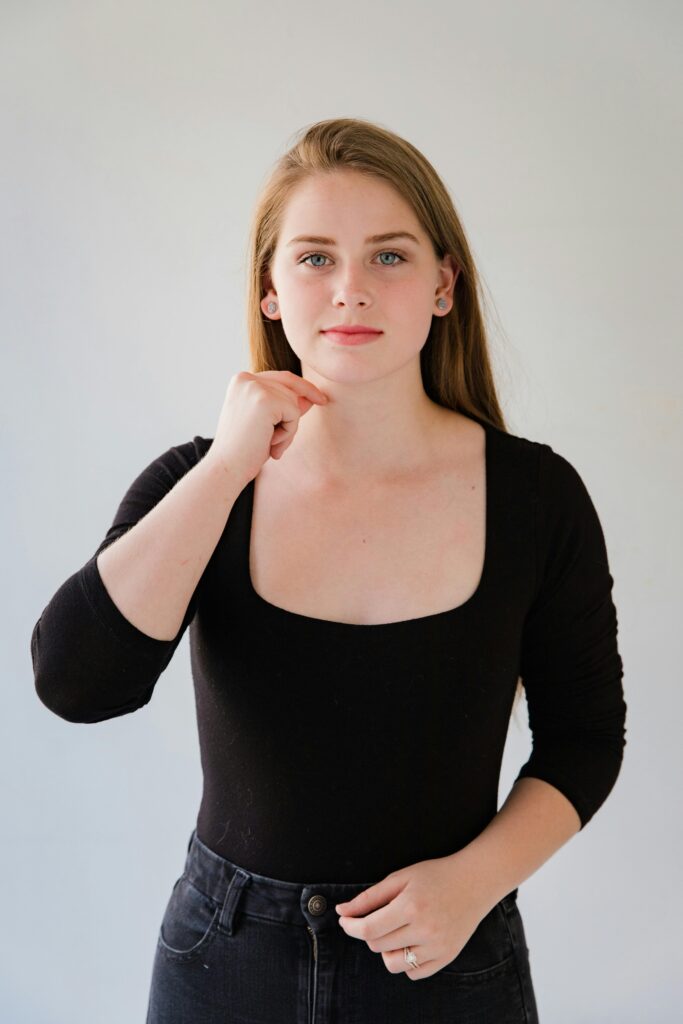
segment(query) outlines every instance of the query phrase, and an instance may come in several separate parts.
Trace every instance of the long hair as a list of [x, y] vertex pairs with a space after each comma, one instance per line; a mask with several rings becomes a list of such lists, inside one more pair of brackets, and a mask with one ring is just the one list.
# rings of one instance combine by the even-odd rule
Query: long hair
[[[279, 158], [261, 190], [253, 214], [249, 242], [247, 284], [247, 326], [251, 371], [289, 370], [301, 376], [301, 362], [285, 336], [281, 321], [264, 317], [260, 304], [278, 239], [283, 213], [291, 192], [305, 178], [348, 168], [387, 182], [409, 203], [429, 238], [438, 260], [450, 253], [460, 270], [455, 283], [453, 308], [446, 316], [433, 316], [428, 336], [420, 353], [421, 373], [425, 392], [434, 402], [507, 432], [490, 364], [487, 334], [481, 307], [481, 284], [465, 232], [446, 187], [427, 158], [408, 141], [376, 123], [357, 118], [336, 118], [316, 122], [302, 129], [293, 145]], [[523, 692], [519, 678], [513, 708]]]

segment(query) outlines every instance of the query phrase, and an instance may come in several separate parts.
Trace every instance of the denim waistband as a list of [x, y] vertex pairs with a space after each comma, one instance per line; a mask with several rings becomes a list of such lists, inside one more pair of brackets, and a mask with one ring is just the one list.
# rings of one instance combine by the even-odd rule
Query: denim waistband
[[[349, 901], [366, 888], [376, 884], [377, 880], [354, 883], [323, 882], [310, 884], [274, 879], [248, 870], [215, 853], [198, 838], [195, 827], [190, 836], [184, 870], [185, 877], [199, 890], [218, 904], [222, 904], [221, 920], [225, 929], [231, 932], [235, 911], [265, 920], [309, 927], [317, 932], [338, 927], [338, 915], [335, 909], [336, 904]], [[499, 902], [507, 909], [515, 902], [518, 890], [514, 889]]]

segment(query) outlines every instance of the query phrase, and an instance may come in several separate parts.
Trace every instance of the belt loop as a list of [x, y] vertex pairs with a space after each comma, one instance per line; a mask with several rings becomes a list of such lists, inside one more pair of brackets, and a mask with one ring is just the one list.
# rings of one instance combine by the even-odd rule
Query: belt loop
[[251, 876], [241, 868], [237, 867], [231, 879], [227, 889], [218, 923], [220, 927], [226, 931], [228, 935], [233, 935], [233, 928], [234, 916], [238, 903], [242, 888], [250, 881]]

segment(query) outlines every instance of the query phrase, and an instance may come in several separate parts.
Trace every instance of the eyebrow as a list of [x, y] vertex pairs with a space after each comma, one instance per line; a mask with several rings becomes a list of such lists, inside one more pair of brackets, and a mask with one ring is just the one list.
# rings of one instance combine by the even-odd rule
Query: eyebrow
[[[412, 233], [405, 231], [395, 231], [371, 236], [365, 239], [365, 244], [378, 244], [396, 239], [403, 238], [410, 240], [419, 245], [419, 239]], [[336, 246], [337, 243], [332, 239], [324, 236], [305, 236], [301, 235], [292, 239], [286, 244], [289, 246], [296, 244], [305, 243], [318, 244], [332, 246]]]

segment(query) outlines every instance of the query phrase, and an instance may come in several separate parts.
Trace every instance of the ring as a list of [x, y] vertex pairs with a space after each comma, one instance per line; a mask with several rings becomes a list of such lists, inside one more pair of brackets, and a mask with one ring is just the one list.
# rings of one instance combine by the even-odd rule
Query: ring
[[410, 967], [415, 968], [419, 967], [416, 955], [414, 952], [410, 951], [409, 947], [404, 947], [404, 958], [406, 962]]

